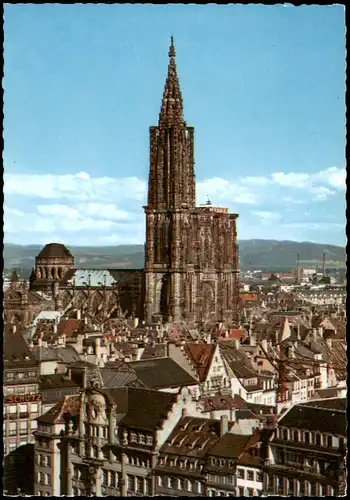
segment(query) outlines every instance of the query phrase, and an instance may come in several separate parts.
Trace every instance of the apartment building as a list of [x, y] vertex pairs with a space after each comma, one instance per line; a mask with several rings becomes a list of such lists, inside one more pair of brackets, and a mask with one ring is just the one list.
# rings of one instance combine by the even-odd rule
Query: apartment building
[[335, 399], [317, 400], [292, 406], [280, 419], [270, 442], [269, 451], [269, 456], [265, 463], [264, 487], [267, 494], [283, 496], [341, 496], [345, 494], [345, 466], [344, 462], [346, 450], [346, 399], [333, 398]]
[[35, 442], [32, 433], [36, 429], [37, 423], [35, 419], [41, 412], [42, 399], [39, 389], [39, 367], [38, 363], [32, 354], [23, 336], [19, 333], [9, 333], [4, 336], [4, 382], [3, 429], [4, 456], [10, 453], [20, 446]]

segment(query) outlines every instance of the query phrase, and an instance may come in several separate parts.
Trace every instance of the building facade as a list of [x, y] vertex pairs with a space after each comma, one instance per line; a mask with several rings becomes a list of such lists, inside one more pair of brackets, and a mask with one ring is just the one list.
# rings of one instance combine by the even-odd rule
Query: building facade
[[346, 453], [346, 399], [335, 398], [310, 402], [293, 406], [280, 418], [270, 442], [269, 451], [269, 457], [265, 463], [264, 488], [267, 494], [282, 496], [344, 496], [346, 487], [345, 468], [344, 462]]

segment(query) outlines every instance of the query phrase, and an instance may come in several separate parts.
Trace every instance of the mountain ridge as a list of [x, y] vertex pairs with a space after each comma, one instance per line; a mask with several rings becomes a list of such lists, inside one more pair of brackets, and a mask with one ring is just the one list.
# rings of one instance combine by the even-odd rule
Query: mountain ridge
[[[273, 271], [284, 268], [292, 269], [296, 267], [297, 254], [299, 254], [301, 266], [314, 267], [321, 264], [323, 252], [325, 253], [327, 265], [333, 267], [345, 267], [346, 259], [346, 250], [341, 246], [308, 242], [297, 242], [289, 240], [272, 240], [253, 239], [249, 240], [239, 240], [240, 269], [259, 268]], [[67, 246], [75, 257], [77, 267], [81, 267], [101, 269], [106, 268], [144, 268], [144, 245], [139, 245], [97, 246]], [[5, 242], [3, 252], [5, 269], [19, 268], [30, 271], [34, 265], [36, 256], [44, 245], [19, 245]]]

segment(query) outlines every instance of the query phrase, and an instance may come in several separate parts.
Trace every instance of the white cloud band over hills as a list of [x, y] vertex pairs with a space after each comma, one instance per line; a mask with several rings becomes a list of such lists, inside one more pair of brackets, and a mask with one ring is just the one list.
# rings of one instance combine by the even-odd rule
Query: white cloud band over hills
[[[4, 210], [4, 222], [5, 241], [26, 244], [60, 241], [73, 245], [109, 245], [127, 243], [143, 243], [145, 236], [142, 205], [146, 203], [147, 181], [133, 177], [116, 178], [106, 177], [91, 177], [86, 171], [68, 175], [38, 174], [21, 174], [7, 172], [4, 176], [5, 205]], [[344, 196], [346, 169], [331, 167], [315, 173], [276, 172], [266, 177], [261, 176], [226, 179], [216, 177], [197, 182], [197, 204], [205, 203], [208, 197], [214, 205], [227, 206], [231, 211], [240, 213], [239, 236], [243, 238], [274, 238], [284, 228], [289, 228], [296, 239], [303, 239], [308, 231], [340, 230], [345, 229], [345, 212], [344, 221], [328, 222], [314, 219], [318, 216], [320, 203], [326, 203]], [[305, 220], [303, 208], [307, 204], [313, 216], [313, 220]], [[249, 219], [249, 226], [242, 224]], [[261, 230], [264, 236], [258, 235]]]

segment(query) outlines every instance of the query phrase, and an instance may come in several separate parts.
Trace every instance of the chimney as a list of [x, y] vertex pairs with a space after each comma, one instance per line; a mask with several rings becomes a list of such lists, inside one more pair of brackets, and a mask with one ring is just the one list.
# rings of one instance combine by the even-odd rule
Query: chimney
[[267, 341], [267, 339], [263, 339], [261, 342], [262, 349], [266, 352], [268, 348]]
[[256, 346], [256, 337], [255, 333], [251, 333], [250, 336], [250, 345], [252, 346]]
[[41, 333], [38, 337], [38, 347], [42, 347], [42, 336]]
[[300, 340], [301, 340], [300, 329], [300, 325], [298, 322], [297, 327], [297, 339]]
[[15, 333], [16, 333], [17, 327], [16, 323], [15, 325], [14, 323], [12, 326], [12, 332]]
[[56, 334], [57, 334], [57, 325], [58, 324], [54, 323], [53, 328], [53, 333]]
[[322, 258], [322, 268], [323, 276], [326, 276], [326, 255], [327, 254], [323, 253]]
[[88, 368], [84, 367], [83, 374], [83, 389], [86, 389], [87, 387], [87, 369]]
[[332, 340], [330, 337], [326, 339], [326, 343], [327, 345], [330, 350], [332, 349]]
[[228, 432], [228, 416], [226, 415], [222, 415], [220, 418], [220, 438]]
[[67, 375], [68, 379], [72, 380], [71, 379], [71, 369], [69, 366], [67, 369]]
[[187, 415], [187, 410], [188, 409], [184, 408], [182, 410], [182, 418], [186, 417]]
[[79, 308], [76, 312], [76, 319], [80, 320], [81, 318], [81, 311]]

